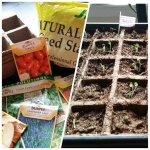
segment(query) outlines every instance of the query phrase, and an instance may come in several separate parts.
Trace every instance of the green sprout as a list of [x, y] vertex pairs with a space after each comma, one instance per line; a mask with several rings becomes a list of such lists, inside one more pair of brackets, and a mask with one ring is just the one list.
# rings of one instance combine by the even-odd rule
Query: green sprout
[[90, 93], [92, 96], [95, 92], [96, 90], [96, 88], [91, 89], [93, 88], [90, 89]]
[[127, 114], [125, 117], [124, 115], [124, 120], [128, 120], [129, 118]]
[[138, 58], [136, 61], [135, 60], [133, 64], [132, 62], [132, 67], [139, 72], [141, 71], [141, 59]]
[[104, 66], [101, 62], [99, 65], [100, 71], [101, 69], [104, 74], [105, 68], [105, 64]]
[[108, 45], [110, 46], [110, 51], [111, 49], [111, 41], [108, 41]]
[[139, 44], [137, 42], [134, 47], [135, 47], [135, 51], [138, 52], [139, 48]]
[[134, 29], [131, 35], [132, 40], [133, 39], [136, 38], [137, 33], [136, 32]]
[[134, 82], [130, 82], [129, 87], [131, 88], [131, 92], [130, 90], [127, 94], [129, 98], [132, 98], [134, 94], [135, 93], [138, 86], [138, 83], [136, 82], [132, 83]]
[[137, 53], [139, 50], [140, 45], [137, 43], [133, 45], [129, 45], [131, 46], [129, 47]]
[[104, 52], [106, 49], [105, 44], [102, 44], [102, 48]]
[[129, 119], [128, 115], [125, 115], [123, 118], [124, 121], [127, 125], [129, 123]]

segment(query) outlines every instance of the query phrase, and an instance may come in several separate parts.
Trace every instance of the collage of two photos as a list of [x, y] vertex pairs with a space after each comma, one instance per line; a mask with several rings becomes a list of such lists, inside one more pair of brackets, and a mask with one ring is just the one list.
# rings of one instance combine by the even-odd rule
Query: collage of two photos
[[2, 2], [2, 147], [5, 148], [102, 148], [144, 148], [148, 147], [148, 4], [107, 4], [83, 2], [73, 2]]

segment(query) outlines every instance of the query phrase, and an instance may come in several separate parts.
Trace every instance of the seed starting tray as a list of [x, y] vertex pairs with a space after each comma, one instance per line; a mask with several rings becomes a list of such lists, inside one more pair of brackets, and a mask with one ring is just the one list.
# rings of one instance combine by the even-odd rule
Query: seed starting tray
[[[148, 107], [148, 65], [147, 61], [148, 51], [148, 24], [136, 24], [135, 27], [129, 28], [121, 28], [119, 35], [118, 32], [118, 24], [87, 24], [79, 60], [72, 98], [70, 112], [68, 119], [63, 143], [63, 147], [148, 147]], [[124, 144], [128, 141], [127, 145]], [[111, 144], [106, 144], [108, 142]]]
[[15, 64], [13, 58], [12, 52], [10, 48], [10, 45], [14, 43], [16, 43], [27, 40], [33, 38], [37, 37], [32, 33], [27, 25], [23, 23], [21, 19], [16, 15], [9, 17], [2, 20], [2, 79], [5, 79], [15, 74], [16, 73], [16, 69]]

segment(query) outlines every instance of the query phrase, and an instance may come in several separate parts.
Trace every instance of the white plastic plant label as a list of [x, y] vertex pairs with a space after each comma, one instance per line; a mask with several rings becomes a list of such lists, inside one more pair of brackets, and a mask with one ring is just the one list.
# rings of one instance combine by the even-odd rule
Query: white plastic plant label
[[136, 18], [134, 17], [124, 16], [120, 15], [120, 17], [119, 22], [120, 26], [127, 27], [131, 27], [135, 25]]

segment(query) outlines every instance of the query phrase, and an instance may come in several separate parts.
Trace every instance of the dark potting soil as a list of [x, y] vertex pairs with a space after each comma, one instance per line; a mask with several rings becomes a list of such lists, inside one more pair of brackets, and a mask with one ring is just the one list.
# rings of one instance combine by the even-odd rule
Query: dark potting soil
[[135, 133], [138, 134], [143, 134], [148, 132], [147, 116], [145, 115], [142, 116], [141, 114], [131, 110], [116, 110], [118, 111], [114, 111], [112, 120], [111, 133], [114, 134], [122, 134], [120, 133], [129, 134]]
[[100, 39], [104, 39], [113, 38], [117, 38], [118, 36], [117, 30], [114, 28], [110, 27], [110, 31], [106, 31], [105, 32], [105, 28], [103, 28], [104, 31], [100, 31], [97, 38]]
[[87, 56], [87, 49], [82, 49], [81, 52], [80, 57], [83, 57], [85, 59]]
[[135, 60], [131, 59], [122, 59], [120, 62], [120, 66], [119, 73], [122, 75], [147, 75], [147, 60], [140, 60], [140, 62], [139, 64], [139, 60], [133, 59]]
[[[124, 42], [123, 44], [122, 51], [122, 55], [129, 56], [146, 56], [147, 54], [146, 46], [146, 42], [136, 43]], [[138, 49], [137, 53], [135, 47], [137, 45], [135, 44], [139, 44]]]
[[82, 45], [81, 53], [80, 56], [85, 57], [86, 57], [88, 52], [88, 48], [90, 44], [90, 42], [86, 42], [84, 41]]
[[[115, 96], [116, 98], [121, 99], [130, 99], [134, 101], [135, 100], [139, 102], [143, 100], [147, 100], [147, 93], [148, 95], [146, 87], [147, 85], [143, 82], [139, 84], [137, 80], [138, 85], [135, 91], [132, 96], [133, 97], [129, 96], [129, 92], [133, 91], [131, 90], [133, 89], [129, 86], [131, 82], [118, 82], [117, 85]], [[144, 85], [141, 84], [143, 83]]]
[[78, 68], [82, 68], [80, 67], [82, 66], [83, 62], [85, 59], [84, 57], [80, 57], [79, 60], [78, 64]]
[[87, 76], [99, 76], [112, 75], [113, 73], [113, 69], [115, 61], [116, 60], [103, 60], [100, 59], [96, 60], [89, 60], [88, 69], [86, 73]]
[[129, 39], [145, 39], [146, 37], [146, 31], [139, 31], [133, 30], [132, 32], [130, 31], [126, 31], [124, 37], [124, 38]]
[[74, 101], [98, 101], [105, 102], [109, 99], [108, 98], [110, 92], [111, 86], [109, 82], [104, 85], [102, 84], [103, 85], [99, 84], [95, 84], [91, 83], [92, 84], [86, 85], [84, 86], [79, 88], [78, 92], [76, 94]]
[[96, 48], [94, 49], [92, 49], [91, 56], [104, 55], [116, 55], [116, 54], [118, 47], [118, 43], [116, 42], [114, 43], [113, 41], [110, 48], [110, 44], [109, 46], [108, 42], [96, 42]]
[[83, 111], [78, 112], [74, 113], [71, 113], [68, 120], [67, 125], [66, 131], [66, 135], [77, 134], [75, 135], [86, 134], [101, 134], [102, 129], [103, 125], [103, 121], [105, 112], [104, 108], [103, 110], [88, 111], [84, 111], [84, 108]]

